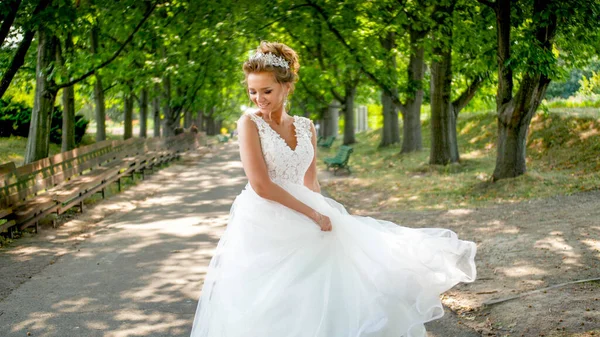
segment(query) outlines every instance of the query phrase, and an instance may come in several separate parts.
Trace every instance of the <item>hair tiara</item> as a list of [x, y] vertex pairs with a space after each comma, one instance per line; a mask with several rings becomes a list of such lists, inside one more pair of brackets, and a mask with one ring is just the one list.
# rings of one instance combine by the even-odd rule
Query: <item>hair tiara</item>
[[258, 52], [249, 57], [249, 61], [258, 60], [264, 60], [265, 65], [268, 65], [285, 68], [285, 69], [289, 69], [289, 65], [288, 63], [283, 57], [274, 55], [273, 53], [266, 53]]

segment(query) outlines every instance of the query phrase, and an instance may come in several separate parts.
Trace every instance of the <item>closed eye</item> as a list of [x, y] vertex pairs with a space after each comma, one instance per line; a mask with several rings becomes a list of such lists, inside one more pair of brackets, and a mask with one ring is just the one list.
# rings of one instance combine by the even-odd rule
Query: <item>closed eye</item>
[[[272, 90], [268, 90], [264, 91], [265, 94], [269, 94], [272, 93]], [[256, 91], [249, 91], [250, 96], [251, 95], [255, 95], [256, 93]]]

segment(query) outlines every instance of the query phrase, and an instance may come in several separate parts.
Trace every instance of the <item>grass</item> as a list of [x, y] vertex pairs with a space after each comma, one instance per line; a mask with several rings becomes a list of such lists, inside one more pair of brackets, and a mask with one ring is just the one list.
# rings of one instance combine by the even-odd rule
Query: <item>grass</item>
[[[428, 164], [429, 154], [430, 126], [426, 119], [423, 123], [424, 151], [401, 155], [399, 145], [377, 150], [380, 137], [380, 129], [359, 134], [350, 162], [354, 174], [345, 179], [333, 180], [325, 185], [329, 193], [336, 199], [352, 208], [374, 211], [391, 211], [413, 209], [446, 209], [484, 206], [495, 203], [508, 203], [573, 193], [600, 188], [600, 120], [590, 117], [576, 117], [554, 113], [545, 114], [540, 113], [533, 119], [528, 139], [527, 160], [528, 172], [521, 177], [491, 182], [491, 175], [495, 166], [496, 118], [494, 114], [481, 114], [461, 115], [457, 124], [459, 148], [461, 159], [460, 163], [446, 166], [433, 166]], [[319, 154], [319, 167], [325, 169], [321, 159], [334, 155], [336, 147], [340, 145], [339, 139], [330, 150], [321, 150]]]
[[[15, 162], [15, 166], [21, 166], [24, 161], [24, 156], [26, 148], [27, 142], [27, 138], [15, 136], [12, 136], [8, 138], [0, 138], [0, 164], [8, 162]], [[50, 155], [53, 155], [59, 153], [61, 148], [60, 145], [50, 143], [49, 149]]]

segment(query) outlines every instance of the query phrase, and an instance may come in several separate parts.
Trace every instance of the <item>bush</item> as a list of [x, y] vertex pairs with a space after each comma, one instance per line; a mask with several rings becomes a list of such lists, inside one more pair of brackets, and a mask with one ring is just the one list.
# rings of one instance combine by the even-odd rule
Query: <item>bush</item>
[[[8, 137], [12, 135], [23, 137], [28, 137], [32, 108], [22, 103], [9, 100], [0, 99], [0, 137]], [[52, 143], [61, 144], [62, 130], [62, 109], [56, 105], [52, 114], [50, 134], [50, 140]], [[80, 115], [75, 115], [75, 144], [78, 145], [81, 141], [86, 132], [89, 121]]]
[[29, 126], [31, 115], [31, 108], [22, 103], [18, 102], [8, 101], [0, 99], [0, 137], [8, 137], [12, 135], [26, 137], [28, 136]]

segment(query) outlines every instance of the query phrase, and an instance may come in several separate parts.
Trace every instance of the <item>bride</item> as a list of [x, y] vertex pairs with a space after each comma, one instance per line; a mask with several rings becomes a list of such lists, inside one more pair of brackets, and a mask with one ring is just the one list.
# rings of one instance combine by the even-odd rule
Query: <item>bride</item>
[[297, 54], [285, 44], [262, 42], [255, 53], [243, 65], [248, 93], [259, 112], [243, 115], [238, 122], [240, 156], [249, 183], [233, 203], [228, 224], [209, 266], [192, 328], [191, 337], [409, 337], [426, 336], [424, 323], [444, 316], [439, 295], [460, 282], [474, 282], [476, 275], [474, 259], [476, 247], [473, 242], [459, 240], [453, 231], [434, 228], [414, 229], [367, 217], [350, 215], [341, 204], [320, 194], [316, 164], [316, 133], [313, 123], [307, 118], [289, 115], [286, 111], [287, 97], [293, 93], [299, 67]]

